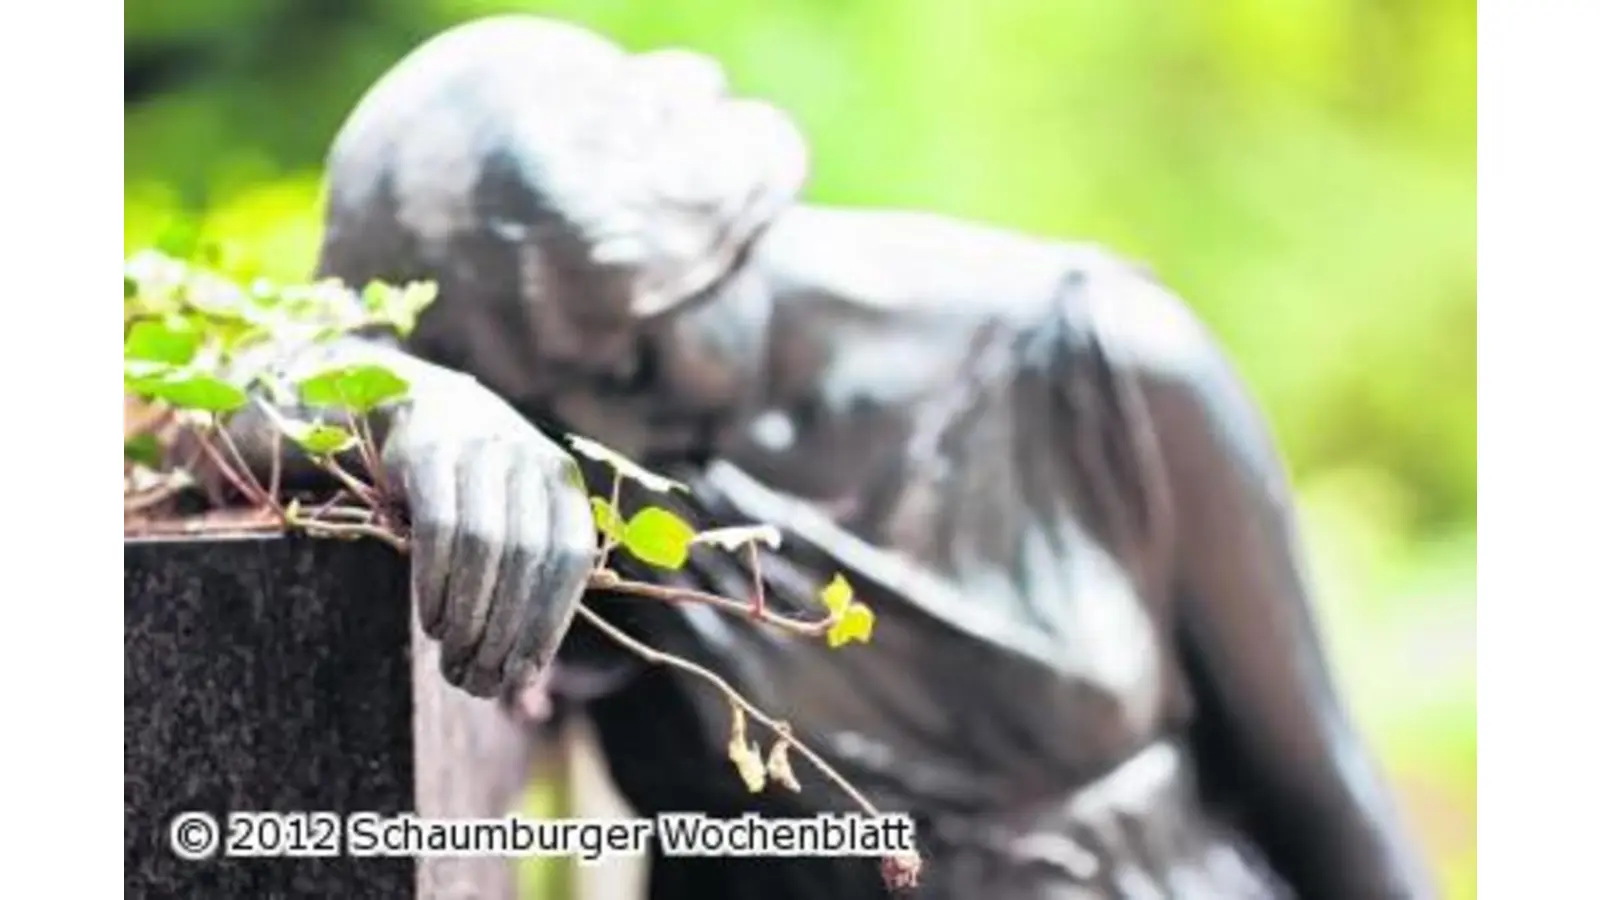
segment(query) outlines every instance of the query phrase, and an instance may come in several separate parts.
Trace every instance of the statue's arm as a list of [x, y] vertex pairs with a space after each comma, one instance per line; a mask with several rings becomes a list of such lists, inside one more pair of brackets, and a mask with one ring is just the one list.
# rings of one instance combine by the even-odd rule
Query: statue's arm
[[1258, 409], [1212, 338], [1175, 298], [1153, 291], [1153, 307], [1130, 319], [1129, 329], [1146, 329], [1159, 339], [1129, 339], [1145, 351], [1149, 404], [1170, 486], [1174, 519], [1173, 566], [1176, 624], [1197, 706], [1202, 775], [1240, 801], [1248, 829], [1304, 899], [1432, 898], [1435, 891], [1400, 819], [1389, 788], [1339, 696], [1317, 626], [1286, 472]]
[[[378, 332], [320, 342], [281, 340], [257, 348], [238, 363], [243, 369], [274, 369], [285, 382], [329, 367], [371, 363], [385, 366], [409, 383], [406, 399], [370, 413], [384, 484], [403, 505], [410, 523], [412, 589], [420, 624], [427, 635], [440, 641], [440, 664], [448, 682], [485, 698], [514, 690], [549, 663], [570, 622], [592, 566], [595, 543], [592, 520], [574, 463], [561, 446], [540, 432], [473, 376], [428, 362], [409, 352], [392, 333]], [[278, 447], [275, 424], [259, 405], [249, 405], [231, 419], [228, 430], [247, 461], [263, 478]], [[311, 479], [317, 472], [290, 442], [283, 441], [285, 483]]]

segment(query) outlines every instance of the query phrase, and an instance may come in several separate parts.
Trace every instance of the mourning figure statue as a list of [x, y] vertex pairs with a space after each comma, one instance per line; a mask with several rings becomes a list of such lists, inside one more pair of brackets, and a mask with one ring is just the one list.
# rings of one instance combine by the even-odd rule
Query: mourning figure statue
[[[508, 714], [485, 727], [479, 756], [450, 761], [452, 778], [504, 785], [477, 813], [498, 816], [514, 806], [532, 733], [508, 713], [531, 682], [591, 719], [617, 788], [636, 810], [801, 816], [852, 807], [798, 762], [803, 791], [750, 793], [727, 760], [728, 708], [718, 693], [673, 670], [646, 666], [573, 617], [594, 560], [595, 528], [565, 434], [590, 436], [687, 485], [679, 502], [699, 527], [771, 522], [784, 538], [760, 566], [771, 605], [814, 610], [817, 589], [841, 572], [878, 615], [871, 643], [833, 649], [712, 608], [593, 596], [591, 606], [628, 634], [707, 666], [792, 727], [883, 809], [914, 815], [925, 864], [919, 897], [966, 900], [1286, 898], [1352, 900], [1433, 897], [1431, 880], [1337, 691], [1317, 632], [1286, 474], [1260, 413], [1203, 324], [1151, 274], [1103, 249], [908, 211], [826, 207], [802, 202], [809, 154], [792, 121], [768, 104], [731, 97], [719, 66], [685, 50], [633, 53], [578, 27], [523, 15], [459, 25], [420, 46], [367, 91], [329, 153], [327, 224], [316, 275], [359, 286], [373, 279], [437, 281], [439, 295], [408, 340], [372, 333], [326, 348], [282, 348], [285, 366], [313, 354], [385, 359], [412, 381], [412, 397], [382, 421], [382, 463], [411, 506], [416, 613], [455, 696], [500, 699]], [[867, 898], [887, 895], [874, 859], [673, 858], [650, 860], [651, 898]], [[624, 576], [749, 597], [749, 570], [727, 554], [697, 553], [682, 572], [634, 566]]]

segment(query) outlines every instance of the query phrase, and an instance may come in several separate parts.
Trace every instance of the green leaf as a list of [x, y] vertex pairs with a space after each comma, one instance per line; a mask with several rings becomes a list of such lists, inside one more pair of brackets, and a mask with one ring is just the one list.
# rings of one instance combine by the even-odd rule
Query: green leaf
[[774, 526], [763, 525], [728, 527], [704, 531], [695, 536], [692, 543], [719, 546], [730, 551], [739, 549], [742, 545], [760, 542], [773, 549], [779, 548], [782, 536]]
[[219, 413], [233, 412], [248, 402], [248, 396], [239, 388], [217, 377], [193, 372], [175, 372], [164, 375], [126, 381], [126, 385], [136, 393], [147, 398], [163, 401], [179, 409]]
[[148, 320], [135, 322], [125, 337], [124, 354], [125, 360], [133, 360], [162, 363], [174, 366], [186, 365], [193, 360], [201, 345], [201, 332], [191, 321], [177, 317], [170, 317], [164, 320]]
[[133, 359], [125, 359], [124, 364], [125, 385], [131, 390], [136, 390], [135, 385], [140, 382], [161, 378], [175, 371], [175, 367], [167, 363], [154, 361]]
[[831, 614], [838, 616], [844, 613], [853, 600], [853, 589], [841, 574], [836, 574], [823, 590], [821, 596], [822, 601]]
[[141, 434], [125, 441], [125, 459], [155, 469], [160, 468], [162, 461], [162, 449], [159, 442], [153, 434]]
[[343, 407], [357, 413], [366, 413], [384, 403], [404, 396], [410, 385], [406, 381], [384, 366], [373, 364], [358, 364], [324, 371], [299, 381], [297, 386], [302, 401], [311, 406]]
[[212, 318], [222, 320], [243, 320], [253, 312], [251, 298], [245, 290], [232, 280], [209, 272], [194, 274], [187, 283], [185, 290], [186, 303], [191, 308]]
[[858, 603], [853, 603], [845, 609], [842, 616], [828, 629], [827, 638], [830, 647], [837, 648], [853, 640], [866, 644], [870, 639], [875, 619], [873, 612], [867, 607]]
[[231, 354], [235, 354], [248, 346], [265, 340], [271, 337], [271, 330], [243, 319], [221, 321], [213, 324], [211, 328], [213, 335], [224, 350]]
[[694, 529], [681, 518], [661, 507], [648, 507], [635, 514], [627, 524], [622, 539], [623, 545], [636, 557], [647, 564], [668, 569], [681, 569], [687, 560], [689, 547], [694, 535]]
[[627, 524], [607, 499], [599, 497], [591, 497], [590, 501], [596, 526], [600, 533], [616, 543], [622, 543], [625, 538]]
[[308, 423], [279, 417], [279, 423], [289, 438], [313, 456], [330, 456], [339, 454], [355, 446], [357, 442], [356, 436], [346, 429], [336, 426], [319, 423]]
[[622, 477], [636, 481], [648, 489], [664, 494], [673, 490], [687, 491], [686, 487], [681, 483], [649, 471], [634, 463], [623, 455], [594, 440], [570, 434], [566, 437], [576, 452], [593, 460], [609, 464]]
[[434, 282], [413, 282], [398, 288], [385, 282], [373, 281], [362, 291], [362, 303], [377, 320], [394, 328], [404, 337], [414, 329], [420, 313], [438, 297], [438, 285]]

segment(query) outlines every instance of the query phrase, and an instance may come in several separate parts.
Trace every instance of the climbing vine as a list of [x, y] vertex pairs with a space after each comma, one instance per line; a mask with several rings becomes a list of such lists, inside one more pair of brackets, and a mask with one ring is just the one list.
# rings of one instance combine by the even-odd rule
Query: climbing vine
[[[125, 524], [129, 534], [254, 530], [304, 533], [326, 539], [380, 539], [402, 552], [410, 550], [406, 511], [400, 495], [385, 481], [372, 422], [374, 412], [408, 398], [409, 384], [400, 374], [378, 363], [337, 364], [291, 378], [250, 360], [263, 348], [280, 341], [323, 342], [376, 326], [407, 336], [438, 291], [432, 283], [368, 284], [357, 293], [334, 279], [297, 285], [232, 279], [215, 264], [181, 259], [151, 251], [129, 258], [124, 266]], [[768, 608], [760, 570], [760, 547], [779, 548], [781, 532], [767, 523], [702, 530], [660, 504], [647, 504], [625, 519], [618, 503], [625, 481], [661, 497], [686, 488], [586, 436], [567, 435], [571, 451], [606, 467], [612, 475], [605, 492], [589, 496], [598, 543], [590, 588], [665, 602], [702, 604], [838, 648], [871, 639], [875, 616], [840, 574], [820, 590], [811, 616], [785, 615]], [[728, 761], [751, 792], [802, 789], [789, 760], [797, 752], [869, 815], [881, 814], [864, 795], [792, 731], [789, 723], [756, 707], [720, 675], [680, 656], [660, 651], [624, 633], [594, 611], [585, 598], [577, 613], [595, 629], [648, 664], [675, 668], [715, 687], [729, 705]], [[749, 566], [753, 597], [741, 599], [623, 578], [610, 564], [618, 551], [660, 571], [682, 569], [696, 546], [733, 554]], [[229, 433], [229, 420], [251, 407], [271, 422], [274, 445], [265, 481]], [[322, 495], [289, 494], [282, 482], [286, 441], [337, 486]], [[892, 888], [914, 886], [922, 862], [914, 855], [886, 857], [883, 875]], [[182, 500], [196, 491], [208, 495], [208, 509], [235, 513], [219, 518], [185, 512]], [[199, 473], [212, 473], [246, 502], [242, 507]], [[753, 721], [770, 736], [766, 750], [749, 729]]]

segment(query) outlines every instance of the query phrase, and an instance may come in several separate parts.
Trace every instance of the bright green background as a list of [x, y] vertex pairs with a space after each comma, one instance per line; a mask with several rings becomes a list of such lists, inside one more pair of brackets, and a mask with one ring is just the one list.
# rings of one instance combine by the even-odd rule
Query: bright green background
[[415, 42], [451, 22], [485, 12], [529, 8], [588, 23], [633, 48], [684, 44], [720, 58], [740, 91], [770, 98], [796, 115], [814, 146], [813, 200], [927, 208], [1064, 237], [1095, 239], [1151, 264], [1209, 320], [1268, 409], [1298, 480], [1330, 638], [1357, 713], [1384, 755], [1455, 899], [1475, 896], [1475, 589], [1476, 518], [1475, 9], [1470, 0], [697, 0], [575, 0], [523, 3], [489, 0], [231, 0], [130, 0], [125, 9], [129, 51], [197, 51], [197, 75], [126, 113], [127, 249], [155, 242], [179, 210], [203, 214], [207, 232], [243, 243], [268, 271], [291, 277], [308, 271], [318, 231], [319, 159], [344, 114], [371, 80]]

